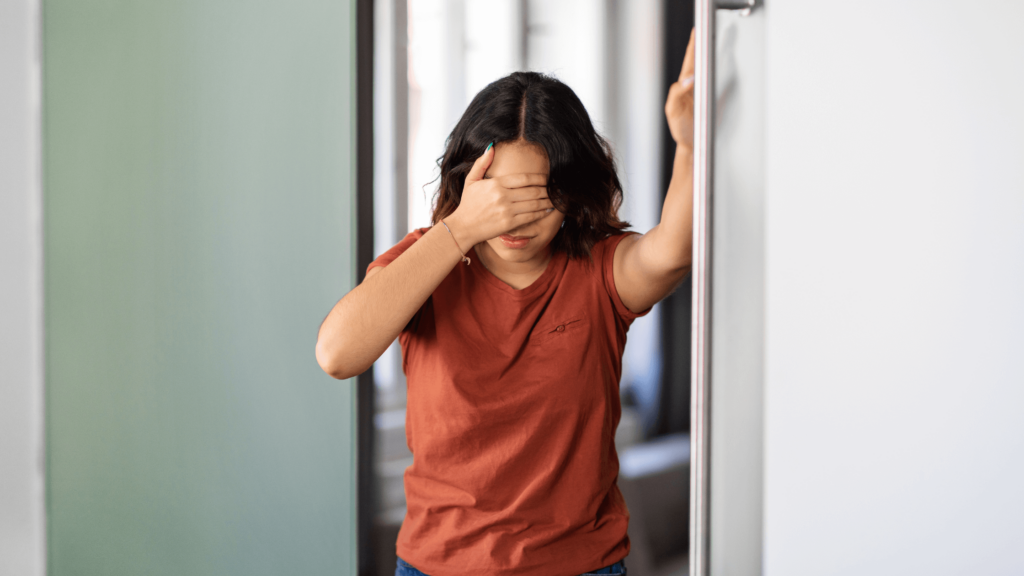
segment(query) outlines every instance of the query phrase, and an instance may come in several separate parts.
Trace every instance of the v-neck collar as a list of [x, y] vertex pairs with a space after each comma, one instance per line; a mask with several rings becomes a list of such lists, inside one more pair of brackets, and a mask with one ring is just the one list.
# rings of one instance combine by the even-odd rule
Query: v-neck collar
[[549, 260], [543, 273], [529, 285], [521, 289], [516, 289], [504, 282], [484, 266], [478, 255], [473, 254], [477, 257], [472, 259], [469, 267], [474, 269], [478, 276], [482, 278], [484, 282], [516, 298], [527, 298], [545, 290], [550, 285], [551, 281], [565, 266], [565, 254], [558, 250]]

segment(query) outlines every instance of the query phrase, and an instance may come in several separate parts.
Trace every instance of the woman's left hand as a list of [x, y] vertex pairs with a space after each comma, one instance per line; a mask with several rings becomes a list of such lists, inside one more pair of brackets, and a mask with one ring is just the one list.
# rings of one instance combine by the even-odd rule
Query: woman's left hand
[[678, 145], [692, 149], [694, 142], [694, 56], [695, 31], [691, 30], [691, 35], [682, 66], [679, 79], [670, 86], [665, 106], [665, 113], [672, 137]]

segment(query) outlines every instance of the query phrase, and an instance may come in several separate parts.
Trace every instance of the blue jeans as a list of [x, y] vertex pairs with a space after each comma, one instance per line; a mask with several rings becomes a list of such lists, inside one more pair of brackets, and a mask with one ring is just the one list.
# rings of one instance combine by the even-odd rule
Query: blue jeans
[[[628, 573], [625, 566], [624, 559], [620, 561], [600, 569], [585, 573], [580, 576], [588, 576], [592, 574], [598, 574], [619, 575], [624, 576]], [[428, 576], [403, 560], [399, 557], [397, 562], [397, 566], [395, 576]]]

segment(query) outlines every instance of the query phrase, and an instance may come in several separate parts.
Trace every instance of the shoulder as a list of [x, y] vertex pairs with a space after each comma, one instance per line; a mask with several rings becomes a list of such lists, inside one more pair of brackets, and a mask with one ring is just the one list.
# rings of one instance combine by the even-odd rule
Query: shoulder
[[634, 242], [636, 238], [630, 237], [640, 237], [638, 233], [630, 231], [608, 235], [596, 241], [589, 251], [589, 255], [574, 259], [581, 267], [586, 269], [596, 276], [602, 276], [607, 269], [611, 269], [619, 258], [618, 253], [623, 252], [619, 248], [624, 247]]
[[598, 241], [591, 250], [592, 261], [599, 262], [611, 261], [619, 258], [618, 254], [622, 252], [621, 248], [625, 248], [633, 243], [641, 236], [638, 232], [632, 231], [627, 231], [610, 235]]
[[600, 281], [619, 316], [625, 321], [627, 326], [635, 319], [648, 313], [650, 309], [637, 313], [630, 310], [626, 307], [621, 298], [616, 281], [616, 269], [621, 274], [623, 260], [626, 250], [641, 237], [640, 233], [633, 231], [628, 231], [610, 235], [597, 242], [591, 252], [596, 272], [600, 277]]

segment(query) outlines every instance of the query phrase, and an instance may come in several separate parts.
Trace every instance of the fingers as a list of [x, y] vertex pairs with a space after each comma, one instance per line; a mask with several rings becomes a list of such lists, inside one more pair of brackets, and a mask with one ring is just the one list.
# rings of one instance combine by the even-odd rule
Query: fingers
[[547, 182], [547, 174], [525, 173], [504, 175], [497, 179], [499, 184], [503, 187], [508, 188], [520, 188], [536, 186], [546, 186]]
[[484, 153], [476, 160], [466, 177], [466, 184], [477, 181], [482, 180], [494, 157], [494, 150], [493, 143], [490, 143]]
[[506, 197], [512, 202], [519, 202], [529, 200], [543, 199], [548, 197], [547, 188], [540, 186], [536, 186], [532, 187], [509, 189]]
[[513, 214], [519, 214], [531, 212], [545, 211], [549, 208], [553, 208], [553, 205], [550, 200], [545, 198], [545, 199], [530, 200], [519, 202], [514, 202], [512, 205]]
[[695, 29], [692, 29], [690, 39], [687, 47], [678, 81], [683, 85], [689, 77], [691, 84], [695, 69]]
[[509, 230], [514, 230], [519, 227], [534, 222], [552, 213], [545, 210], [516, 214], [512, 219], [512, 228]]

